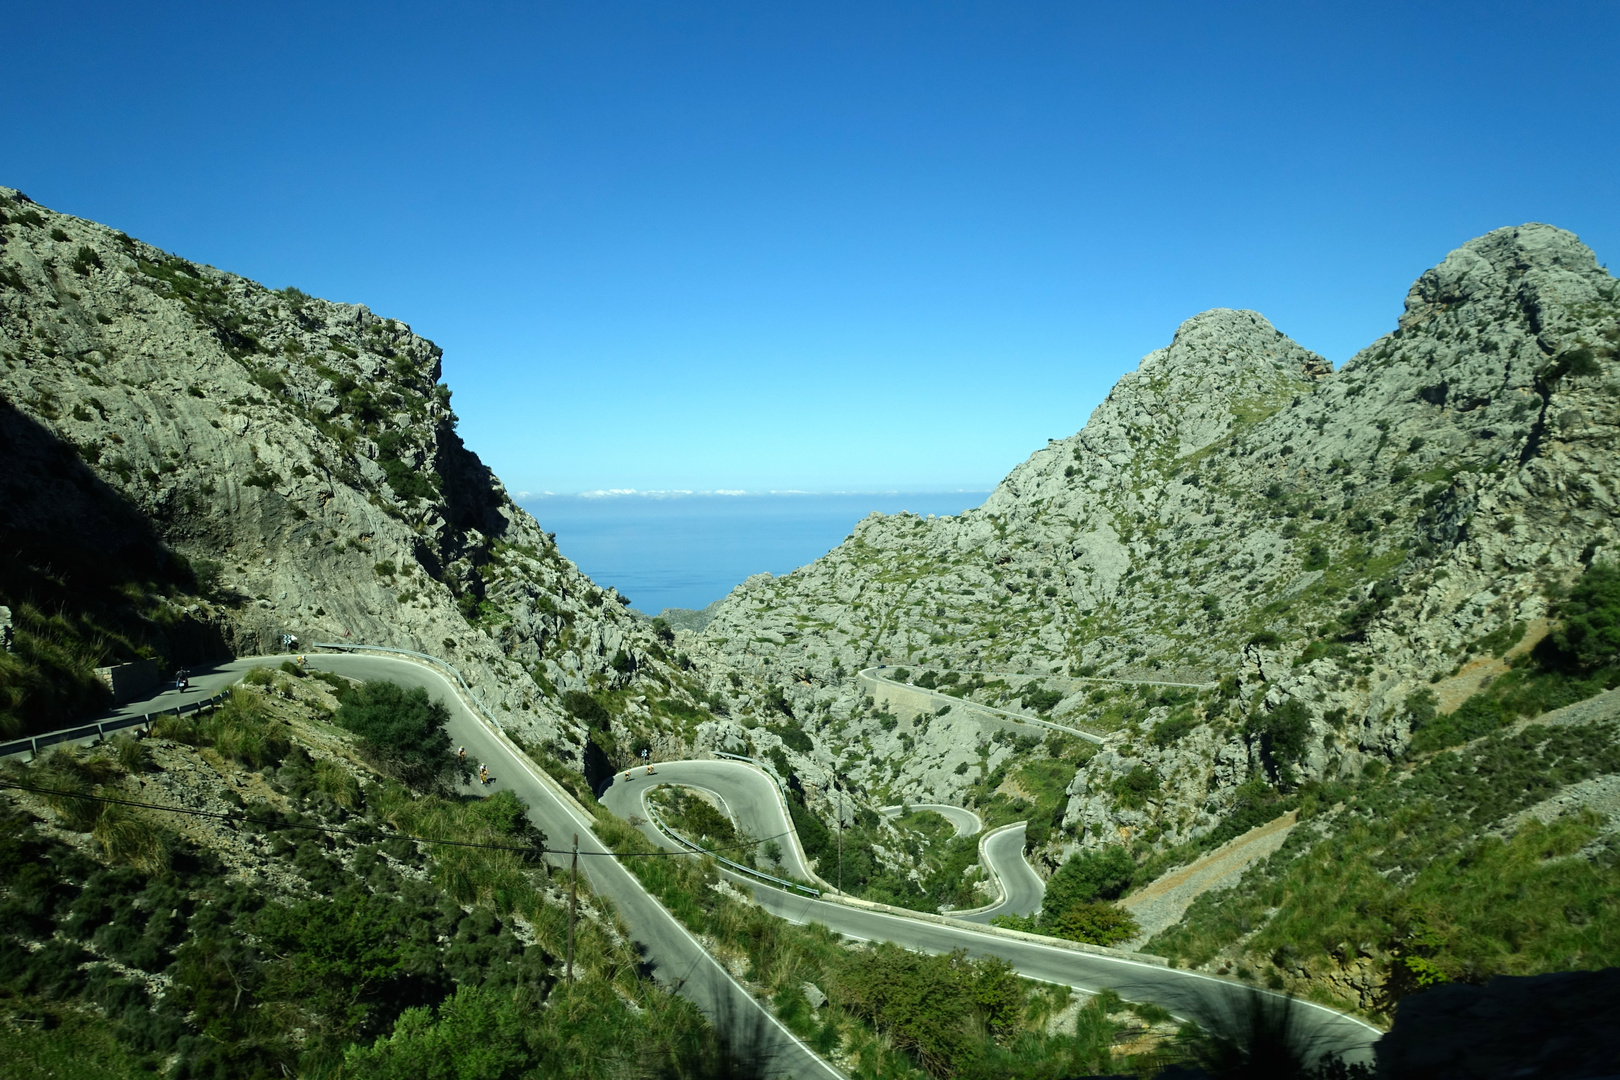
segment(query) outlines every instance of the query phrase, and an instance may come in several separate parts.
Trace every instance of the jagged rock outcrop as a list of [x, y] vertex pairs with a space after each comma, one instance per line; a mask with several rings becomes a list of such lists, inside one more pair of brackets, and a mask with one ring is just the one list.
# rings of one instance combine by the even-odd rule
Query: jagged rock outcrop
[[[1250, 776], [1327, 777], [1399, 751], [1410, 734], [1402, 701], [1433, 684], [1445, 700], [1472, 645], [1500, 627], [1545, 625], [1549, 594], [1592, 562], [1620, 555], [1614, 515], [1620, 444], [1617, 283], [1570, 232], [1533, 224], [1494, 231], [1459, 248], [1412, 286], [1397, 328], [1335, 371], [1252, 312], [1216, 310], [1192, 318], [1116, 386], [1077, 435], [1048, 443], [1008, 476], [980, 509], [944, 519], [872, 515], [835, 551], [783, 578], [749, 580], [723, 603], [693, 654], [778, 685], [832, 761], [848, 751], [850, 776], [872, 790], [923, 798], [928, 764], [943, 748], [920, 739], [897, 760], [868, 753], [881, 739], [854, 683], [855, 670], [884, 660], [991, 702], [1106, 734], [1104, 750], [1076, 771], [1051, 849], [1140, 838], [1173, 843], [1214, 829]], [[1297, 728], [1286, 747], [1255, 716], [1285, 715]], [[1107, 678], [1207, 683], [1205, 689], [1167, 692]]]

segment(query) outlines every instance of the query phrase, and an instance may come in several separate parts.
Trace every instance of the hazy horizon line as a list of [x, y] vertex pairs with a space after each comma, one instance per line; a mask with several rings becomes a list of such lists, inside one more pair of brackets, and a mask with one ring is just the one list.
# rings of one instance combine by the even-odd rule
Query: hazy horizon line
[[626, 488], [594, 489], [576, 492], [520, 491], [513, 493], [514, 498], [520, 500], [556, 498], [606, 499], [631, 497], [661, 499], [695, 497], [878, 495], [887, 496], [945, 494], [988, 494], [994, 490], [994, 485], [982, 487], [902, 487], [875, 489], [869, 488], [824, 490], [790, 489], [644, 489]]

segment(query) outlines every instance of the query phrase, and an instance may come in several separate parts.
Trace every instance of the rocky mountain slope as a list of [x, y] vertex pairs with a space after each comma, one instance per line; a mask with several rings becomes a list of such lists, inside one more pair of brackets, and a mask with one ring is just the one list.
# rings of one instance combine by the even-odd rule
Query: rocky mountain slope
[[[856, 684], [856, 670], [887, 661], [887, 673], [1104, 735], [1101, 752], [1074, 763], [1041, 852], [1053, 865], [1068, 851], [1131, 842], [1164, 848], [1210, 836], [1246, 806], [1252, 780], [1283, 787], [1356, 774], [1365, 762], [1401, 755], [1417, 725], [1454, 709], [1544, 634], [1554, 598], [1588, 567], [1620, 556], [1615, 522], [1620, 320], [1617, 283], [1571, 233], [1537, 224], [1499, 230], [1465, 244], [1412, 285], [1397, 327], [1335, 371], [1252, 312], [1215, 310], [1194, 317], [1121, 381], [1075, 436], [1050, 442], [1011, 473], [981, 508], [955, 517], [869, 516], [837, 550], [784, 578], [753, 578], [725, 600], [693, 654], [776, 685], [814, 745], [793, 760], [807, 776], [845, 775], [877, 801], [956, 800], [977, 791], [1044, 808], [1030, 755], [965, 719], [885, 716]], [[979, 762], [939, 768], [977, 739]]]
[[[709, 748], [754, 755], [781, 776], [803, 846], [870, 897], [923, 907], [982, 903], [971, 845], [929, 845], [875, 811], [902, 802], [971, 803], [991, 825], [1028, 818], [1029, 849], [1046, 871], [1096, 858], [1115, 893], [1292, 810], [1302, 822], [1244, 896], [1244, 916], [1283, 926], [1275, 913], [1308, 891], [1286, 866], [1396, 807], [1438, 752], [1469, 743], [1476, 775], [1500, 774], [1580, 821], [1548, 824], [1607, 892], [1611, 782], [1598, 726], [1558, 752], [1501, 740], [1514, 723], [1620, 685], [1620, 541], [1614, 527], [1620, 287], [1573, 235], [1541, 224], [1497, 231], [1466, 244], [1412, 286], [1398, 328], [1336, 370], [1249, 311], [1199, 314], [1119, 384], [1079, 433], [1037, 451], [978, 509], [953, 518], [870, 517], [828, 556], [780, 580], [760, 574], [693, 619], [647, 620], [582, 575], [459, 439], [437, 348], [400, 322], [201, 266], [0, 190], [0, 606], [10, 610], [16, 642], [0, 656], [0, 736], [64, 726], [106, 704], [94, 667], [149, 656], [165, 668], [278, 649], [282, 636], [396, 646], [447, 657], [537, 760], [597, 779], [647, 749], [660, 758]], [[1222, 922], [1220, 908], [1198, 901], [1152, 945], [1193, 963], [1251, 970], [1255, 943], [1283, 936], [1271, 977], [1332, 981], [1340, 1000], [1372, 1009], [1405, 956], [1454, 975], [1476, 961], [1420, 950], [1428, 917], [1388, 915], [1363, 954], [1298, 933]], [[1438, 875], [1487, 825], [1528, 852], [1539, 842], [1506, 802], [1451, 797], [1420, 857]], [[1355, 886], [1423, 878], [1367, 849]], [[1527, 787], [1526, 755], [1546, 758]]]
[[458, 665], [513, 733], [579, 767], [602, 771], [649, 742], [684, 747], [704, 718], [705, 692], [679, 666], [649, 624], [625, 609], [626, 599], [586, 579], [457, 436], [449, 389], [439, 382], [441, 350], [397, 320], [194, 264], [104, 226], [51, 211], [0, 187], [0, 429], [4, 458], [0, 603], [13, 608], [18, 648], [0, 659], [0, 734], [55, 728], [100, 707], [105, 698], [91, 668], [148, 655], [171, 667], [220, 655], [278, 651], [281, 637], [388, 645], [441, 655]]

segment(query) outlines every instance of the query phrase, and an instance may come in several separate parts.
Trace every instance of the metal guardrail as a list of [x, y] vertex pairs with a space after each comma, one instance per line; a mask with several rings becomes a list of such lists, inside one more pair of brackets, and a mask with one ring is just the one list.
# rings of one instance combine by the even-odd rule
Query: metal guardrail
[[819, 899], [823, 894], [812, 887], [787, 879], [783, 879], [737, 862], [692, 842], [670, 827], [659, 816], [655, 808], [644, 798], [643, 805], [655, 827], [692, 851], [710, 856], [733, 870], [756, 877], [775, 884], [800, 891]]
[[29, 751], [36, 758], [41, 748], [88, 738], [105, 739], [108, 734], [134, 727], [149, 726], [154, 718], [167, 715], [183, 715], [188, 712], [195, 714], [206, 708], [212, 710], [229, 692], [221, 691], [209, 697], [190, 703], [185, 703], [153, 712], [113, 718], [75, 727], [42, 734], [0, 744], [0, 759]]
[[710, 751], [716, 756], [751, 763], [760, 768], [767, 776], [771, 777], [785, 798], [787, 794], [787, 789], [782, 779], [776, 775], [773, 769], [767, 767], [766, 763], [751, 757], [720, 751]]

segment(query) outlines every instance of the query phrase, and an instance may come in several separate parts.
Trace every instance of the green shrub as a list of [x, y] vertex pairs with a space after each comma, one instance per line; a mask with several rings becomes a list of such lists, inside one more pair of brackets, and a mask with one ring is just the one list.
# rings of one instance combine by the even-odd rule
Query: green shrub
[[338, 806], [352, 810], [357, 808], [361, 801], [361, 793], [358, 782], [349, 770], [336, 762], [328, 760], [316, 760], [311, 768], [316, 789], [329, 798]]
[[82, 276], [88, 276], [93, 269], [104, 269], [104, 264], [100, 256], [90, 247], [81, 245], [70, 263], [71, 269]]
[[1307, 707], [1300, 701], [1290, 698], [1268, 713], [1263, 711], [1251, 716], [1248, 725], [1249, 735], [1259, 739], [1262, 758], [1273, 777], [1285, 784], [1293, 784], [1297, 766], [1301, 761], [1307, 748], [1311, 716]]
[[153, 721], [150, 729], [152, 737], [160, 739], [167, 739], [191, 745], [199, 745], [205, 740], [195, 718], [188, 718], [175, 715], [163, 715]]
[[605, 731], [611, 727], [611, 715], [598, 699], [584, 691], [570, 690], [564, 696], [564, 706], [574, 717], [597, 729]]
[[767, 690], [763, 703], [768, 710], [782, 714], [791, 721], [795, 719], [791, 705], [780, 686], [772, 686]]
[[1587, 569], [1558, 610], [1563, 624], [1552, 633], [1555, 645], [1581, 667], [1592, 668], [1620, 661], [1620, 567], [1609, 564], [1595, 564]]
[[1521, 641], [1526, 633], [1526, 624], [1520, 621], [1505, 623], [1479, 639], [1470, 646], [1471, 651], [1487, 652], [1492, 655], [1500, 658]]
[[370, 680], [345, 694], [335, 716], [337, 723], [361, 737], [363, 747], [386, 771], [415, 786], [435, 781], [454, 767], [450, 736], [444, 729], [450, 713], [442, 702], [430, 699], [425, 689], [417, 687], [408, 690], [391, 682]]
[[1021, 699], [1023, 705], [1040, 713], [1048, 712], [1062, 701], [1064, 695], [1056, 690], [1037, 689], [1025, 693]]
[[972, 1034], [980, 1026], [993, 1036], [1008, 1034], [1020, 1020], [1024, 997], [1009, 964], [998, 958], [970, 960], [964, 950], [938, 957], [915, 953], [885, 942], [865, 954], [851, 955], [838, 972], [836, 991], [844, 1007], [868, 1020], [898, 1048], [915, 1055], [922, 1067], [938, 1077], [968, 1070], [984, 1050]]
[[118, 805], [108, 805], [101, 811], [90, 833], [98, 847], [110, 861], [132, 866], [148, 874], [158, 874], [169, 867], [169, 850], [160, 827], [134, 809]]
[[788, 748], [800, 753], [809, 753], [813, 748], [813, 743], [810, 737], [796, 721], [791, 721], [768, 728], [779, 736]]
[[262, 388], [274, 394], [284, 394], [287, 389], [287, 383], [281, 373], [270, 368], [258, 368], [251, 376], [253, 382]]
[[1161, 782], [1157, 772], [1141, 764], [1137, 764], [1127, 773], [1116, 778], [1112, 785], [1111, 789], [1120, 807], [1128, 809], [1142, 809], [1158, 793]]
[[1190, 733], [1196, 726], [1196, 721], [1191, 711], [1180, 711], [1157, 723], [1150, 734], [1150, 742], [1161, 748], [1171, 745]]
[[1601, 374], [1601, 367], [1597, 362], [1595, 353], [1590, 347], [1580, 346], [1563, 354], [1547, 366], [1543, 374], [1543, 380], [1549, 384], [1556, 384], [1566, 376], [1587, 377]]
[[1432, 718], [1414, 734], [1410, 749], [1417, 752], [1427, 752], [1461, 744], [1489, 733], [1500, 727], [1511, 718], [1502, 701], [1487, 690], [1473, 695], [1452, 713]]
[[1415, 732], [1430, 724], [1436, 718], [1438, 709], [1438, 698], [1432, 690], [1422, 689], [1406, 697], [1404, 704], [1404, 708], [1411, 730]]
[[1135, 938], [1142, 930], [1131, 913], [1115, 904], [1103, 901], [1077, 903], [1071, 905], [1053, 920], [1043, 920], [1043, 926], [1055, 936], [1074, 941], [1106, 946], [1115, 945]]
[[1201, 842], [1204, 848], [1213, 849], [1260, 825], [1270, 822], [1297, 805], [1297, 798], [1292, 796], [1285, 797], [1259, 776], [1253, 776], [1237, 789], [1232, 807], [1220, 825]]
[[219, 590], [225, 568], [221, 561], [207, 558], [200, 558], [191, 561], [190, 565], [195, 580], [198, 595], [207, 598], [215, 596]]
[[[273, 719], [264, 700], [244, 687], [234, 687], [226, 702], [198, 726], [203, 739], [212, 743], [221, 755], [256, 768], [279, 763], [287, 754], [291, 746], [286, 725]], [[254, 671], [264, 671], [269, 674], [268, 669], [255, 667]]]
[[1066, 860], [1048, 882], [1042, 906], [1042, 923], [1049, 924], [1075, 905], [1119, 898], [1129, 888], [1136, 868], [1134, 861], [1123, 846], [1113, 845], [1096, 852], [1077, 853]]

